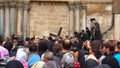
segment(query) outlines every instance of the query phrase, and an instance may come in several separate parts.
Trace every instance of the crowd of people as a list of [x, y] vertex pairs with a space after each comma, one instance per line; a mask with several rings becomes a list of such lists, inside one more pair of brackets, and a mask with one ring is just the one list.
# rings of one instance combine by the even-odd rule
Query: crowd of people
[[[33, 38], [27, 37], [24, 41], [23, 37], [19, 37], [16, 35], [11, 36], [13, 37], [7, 37], [6, 41], [2, 41], [0, 47], [0, 68], [120, 68], [120, 43], [119, 41], [111, 40], [105, 40], [103, 41], [100, 34], [100, 31], [101, 30], [92, 28], [93, 30], [93, 31], [91, 30], [87, 27], [85, 31], [83, 29], [81, 33], [75, 32], [74, 33], [74, 37], [71, 37], [67, 36], [64, 38], [55, 37], [53, 38], [52, 36], [48, 37], [39, 38], [31, 37]], [[99, 27], [99, 25], [95, 23], [96, 26], [94, 27]], [[95, 21], [95, 19], [91, 19], [91, 21]], [[95, 32], [98, 31], [97, 33]]]

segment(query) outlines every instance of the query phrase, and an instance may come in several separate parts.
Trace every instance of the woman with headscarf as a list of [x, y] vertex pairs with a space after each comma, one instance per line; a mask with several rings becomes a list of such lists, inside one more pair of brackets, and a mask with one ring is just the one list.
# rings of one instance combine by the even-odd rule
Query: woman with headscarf
[[5, 57], [8, 56], [9, 56], [9, 51], [7, 49], [0, 45], [0, 59]]
[[17, 50], [16, 59], [17, 60], [19, 61], [23, 64], [24, 68], [28, 68], [27, 57], [28, 57], [27, 54], [27, 50], [26, 52], [25, 48], [20, 48]]

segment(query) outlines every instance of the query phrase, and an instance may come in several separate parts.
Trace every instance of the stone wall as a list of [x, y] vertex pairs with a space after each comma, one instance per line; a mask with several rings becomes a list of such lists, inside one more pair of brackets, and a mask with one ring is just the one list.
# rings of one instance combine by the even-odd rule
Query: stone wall
[[[72, 33], [72, 30], [70, 29], [74, 29], [77, 27], [75, 26], [72, 28], [70, 25], [71, 18], [70, 13], [71, 10], [68, 9], [70, 8], [68, 2], [59, 2], [51, 1], [53, 2], [48, 1], [50, 2], [44, 1], [36, 1], [38, 2], [33, 1], [31, 2], [30, 3], [31, 8], [30, 13], [30, 36], [36, 35], [36, 37], [49, 36], [49, 33], [53, 33], [57, 35], [58, 31], [60, 27], [63, 27], [62, 33], [62, 37], [63, 36], [69, 35], [69, 32]], [[106, 31], [110, 28], [112, 20], [112, 4], [87, 4], [87, 25], [89, 28], [91, 24], [90, 22], [90, 18], [95, 17], [98, 21], [100, 23], [101, 31], [102, 33]], [[79, 27], [81, 31], [82, 29], [83, 15], [84, 11], [81, 15], [80, 13], [80, 23], [78, 27]], [[74, 14], [74, 22], [73, 22], [74, 24], [72, 25], [75, 25], [76, 21], [75, 22], [76, 18]], [[74, 11], [74, 13], [75, 15], [76, 11]], [[73, 10], [76, 10], [74, 7]], [[80, 12], [82, 12], [81, 9]]]
[[[98, 21], [100, 24], [102, 33], [106, 31], [111, 25], [112, 19], [112, 13], [117, 14], [115, 13], [120, 13], [120, 5], [119, 7], [120, 0], [4, 0], [0, 0], [0, 35], [7, 37], [8, 36], [13, 34], [24, 35], [24, 38], [30, 35], [30, 37], [34, 35], [35, 33], [36, 37], [48, 36], [50, 34], [48, 33], [53, 33], [57, 35], [58, 32], [60, 27], [63, 27], [62, 34], [61, 36], [64, 37], [62, 36], [68, 35], [73, 36], [73, 32], [76, 31], [80, 32], [81, 30], [86, 28], [86, 23], [89, 28], [91, 24], [89, 20], [91, 17], [95, 17]], [[119, 23], [118, 19], [119, 15], [117, 16], [115, 14], [115, 22], [117, 22], [117, 23], [114, 29], [106, 34], [109, 37], [113, 37], [113, 33], [116, 37], [120, 36], [118, 30], [117, 32], [117, 28], [119, 28]], [[112, 7], [112, 3], [113, 5], [113, 10]], [[113, 3], [111, 2], [113, 1]], [[114, 31], [116, 32], [113, 32]]]
[[[112, 21], [112, 4], [88, 4], [87, 7], [88, 11], [86, 12], [88, 13], [87, 18], [87, 23], [88, 27], [92, 27], [91, 26], [90, 18], [94, 17], [94, 19], [95, 17], [100, 25], [101, 32], [103, 33], [107, 31], [108, 32], [104, 35], [103, 36], [104, 41], [106, 39], [114, 39], [114, 34], [113, 29], [109, 31], [107, 30], [111, 27], [112, 23], [111, 25]], [[96, 6], [98, 7], [95, 7]]]
[[34, 33], [36, 36], [37, 37], [48, 36], [50, 32], [51, 33], [57, 34], [60, 27], [63, 27], [62, 34], [62, 36], [68, 35], [69, 25], [69, 12], [68, 3], [64, 2], [59, 2], [61, 3], [55, 2], [31, 2], [30, 5], [31, 5], [30, 16], [30, 36], [33, 36]]
[[120, 0], [114, 0], [113, 5], [113, 13], [115, 13], [120, 14]]
[[[89, 28], [91, 24], [90, 25], [91, 21], [90, 23], [90, 18], [96, 18], [100, 25], [102, 33], [104, 33], [106, 30], [110, 28], [112, 21], [112, 4], [88, 4], [87, 7], [88, 5], [88, 9], [87, 14], [88, 12], [87, 18], [88, 16], [87, 21]], [[95, 7], [96, 6], [98, 7]]]

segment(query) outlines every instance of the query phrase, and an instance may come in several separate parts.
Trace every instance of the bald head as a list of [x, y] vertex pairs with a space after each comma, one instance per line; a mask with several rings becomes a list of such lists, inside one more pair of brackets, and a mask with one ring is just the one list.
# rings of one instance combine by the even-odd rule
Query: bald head
[[54, 55], [53, 52], [47, 51], [44, 53], [44, 58], [48, 60], [53, 60]]
[[72, 42], [68, 39], [64, 39], [62, 43], [62, 48], [66, 50], [70, 50], [71, 46], [72, 46]]

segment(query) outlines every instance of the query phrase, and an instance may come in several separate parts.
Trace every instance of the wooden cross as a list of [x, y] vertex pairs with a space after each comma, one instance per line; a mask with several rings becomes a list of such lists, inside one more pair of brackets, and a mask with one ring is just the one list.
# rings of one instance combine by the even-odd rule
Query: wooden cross
[[62, 31], [62, 27], [60, 27], [60, 28], [57, 35], [56, 35], [52, 33], [49, 34], [50, 36], [62, 38], [63, 37], [60, 37]]

